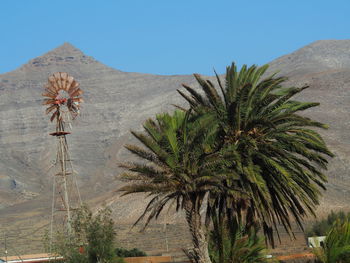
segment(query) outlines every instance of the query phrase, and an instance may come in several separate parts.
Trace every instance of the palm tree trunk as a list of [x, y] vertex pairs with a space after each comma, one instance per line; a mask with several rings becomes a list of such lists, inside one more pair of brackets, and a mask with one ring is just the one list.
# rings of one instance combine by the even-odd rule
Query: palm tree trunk
[[218, 211], [214, 211], [211, 217], [213, 225], [213, 231], [215, 231], [214, 235], [213, 236], [213, 240], [215, 243], [215, 249], [217, 249], [218, 257], [218, 262], [222, 263], [225, 261], [224, 256], [224, 239], [223, 241], [224, 235], [224, 217]]
[[193, 248], [185, 252], [189, 258], [192, 263], [211, 263], [211, 260], [209, 256], [208, 246], [208, 242], [206, 232], [203, 225], [200, 213], [200, 209], [194, 203], [190, 201], [186, 201], [184, 205], [184, 209], [186, 213], [186, 218], [192, 238]]

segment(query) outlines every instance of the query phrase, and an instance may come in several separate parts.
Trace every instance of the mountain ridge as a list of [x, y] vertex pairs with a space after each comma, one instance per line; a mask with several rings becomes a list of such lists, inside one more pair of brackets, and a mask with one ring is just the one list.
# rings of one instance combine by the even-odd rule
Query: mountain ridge
[[[315, 41], [289, 54], [281, 56], [274, 60], [270, 71], [277, 71], [281, 68], [286, 69], [279, 74], [289, 75], [303, 74], [303, 70], [309, 73], [314, 73], [322, 71], [322, 67], [324, 70], [333, 69], [350, 68], [350, 56], [349, 52], [350, 44], [350, 40], [346, 39], [347, 40], [321, 40]], [[286, 70], [287, 64], [289, 69]]]

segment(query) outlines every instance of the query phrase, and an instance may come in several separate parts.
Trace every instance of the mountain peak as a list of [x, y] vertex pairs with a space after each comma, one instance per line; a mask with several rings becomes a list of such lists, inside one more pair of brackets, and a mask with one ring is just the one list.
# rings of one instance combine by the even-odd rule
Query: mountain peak
[[60, 46], [56, 48], [67, 48], [76, 49], [76, 47], [72, 45], [72, 44], [68, 42], [65, 42]]
[[66, 65], [73, 64], [71, 65], [82, 64], [93, 64], [98, 63], [94, 58], [85, 55], [82, 51], [75, 47], [71, 43], [66, 42], [54, 49], [38, 57], [31, 60], [20, 69], [37, 69], [41, 68], [45, 66], [55, 66]]
[[80, 55], [84, 56], [84, 53], [80, 50], [68, 42], [66, 42], [51, 51], [47, 52], [49, 53], [44, 54], [44, 56], [49, 55], [51, 55], [51, 53], [57, 54], [74, 55]]

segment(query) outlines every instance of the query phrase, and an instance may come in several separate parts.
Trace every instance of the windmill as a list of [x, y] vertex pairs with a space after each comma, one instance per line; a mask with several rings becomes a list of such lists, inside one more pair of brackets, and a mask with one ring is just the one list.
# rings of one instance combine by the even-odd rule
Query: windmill
[[57, 150], [56, 159], [54, 163], [53, 190], [52, 204], [51, 227], [50, 231], [52, 238], [53, 227], [61, 226], [68, 234], [71, 233], [71, 224], [72, 214], [74, 210], [80, 207], [81, 203], [80, 195], [76, 180], [76, 174], [73, 168], [71, 160], [66, 136], [70, 134], [67, 130], [67, 126], [71, 126], [71, 122], [79, 115], [80, 105], [83, 101], [81, 97], [83, 92], [79, 87], [79, 83], [71, 76], [63, 72], [57, 72], [48, 78], [48, 82], [44, 87], [46, 91], [42, 94], [45, 98], [42, 104], [47, 105], [46, 114], [50, 115], [50, 121], [56, 123], [56, 130], [51, 135], [57, 138]]

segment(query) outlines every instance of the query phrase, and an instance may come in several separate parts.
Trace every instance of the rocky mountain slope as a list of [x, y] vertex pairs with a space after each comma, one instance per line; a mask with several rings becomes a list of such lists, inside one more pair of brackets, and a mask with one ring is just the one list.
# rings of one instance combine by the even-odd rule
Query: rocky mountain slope
[[22, 203], [26, 206], [38, 199], [47, 199], [50, 188], [50, 170], [51, 162], [55, 158], [56, 140], [48, 134], [55, 128], [44, 113], [45, 107], [41, 105], [43, 88], [48, 76], [54, 72], [61, 71], [69, 72], [75, 79], [79, 81], [84, 92], [84, 102], [79, 119], [73, 123], [72, 135], [68, 138], [74, 165], [79, 175], [79, 184], [83, 194], [87, 195], [87, 199], [97, 196], [117, 187], [115, 177], [118, 173], [116, 162], [122, 160], [121, 153], [122, 145], [129, 140], [129, 129], [139, 129], [143, 121], [157, 112], [169, 107], [176, 89], [183, 82], [189, 83], [193, 81], [191, 76], [161, 76], [133, 73], [127, 73], [112, 69], [85, 55], [80, 51], [66, 42], [65, 44], [42, 56], [32, 60], [15, 71], [0, 76], [0, 90], [1, 94], [0, 103], [0, 118], [1, 122], [0, 129], [0, 208]]
[[[56, 142], [49, 134], [55, 127], [44, 114], [45, 107], [41, 105], [43, 87], [49, 75], [58, 71], [67, 72], [80, 82], [85, 102], [81, 111], [81, 115], [73, 124], [72, 134], [68, 138], [75, 169], [78, 173], [78, 183], [84, 199], [95, 205], [105, 202], [113, 208], [117, 222], [129, 224], [138, 216], [143, 207], [144, 202], [138, 197], [127, 197], [119, 198], [115, 191], [122, 183], [115, 178], [118, 173], [117, 163], [129, 157], [123, 149], [124, 144], [133, 142], [129, 129], [140, 129], [143, 121], [158, 112], [173, 109], [170, 104], [182, 101], [176, 90], [183, 83], [195, 86], [194, 78], [190, 75], [163, 76], [135, 73], [127, 73], [113, 69], [84, 54], [72, 45], [66, 43], [61, 46], [31, 61], [14, 71], [0, 75], [0, 226], [6, 228], [19, 227], [30, 222], [37, 222], [38, 218], [47, 221], [50, 213], [51, 181], [50, 167], [55, 156]], [[319, 212], [325, 212], [331, 209], [349, 208], [350, 192], [350, 164], [350, 116], [350, 40], [329, 40], [315, 42], [292, 53], [279, 58], [270, 63], [270, 73], [274, 72], [291, 77], [288, 84], [298, 86], [306, 84], [311, 86], [300, 96], [301, 100], [321, 102], [321, 106], [306, 113], [314, 118], [330, 125], [330, 129], [321, 133], [336, 155], [330, 165], [328, 190], [325, 194]]]

